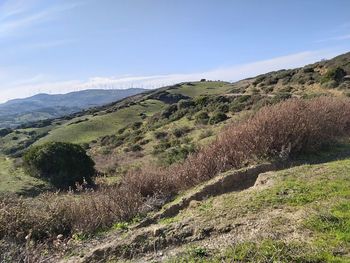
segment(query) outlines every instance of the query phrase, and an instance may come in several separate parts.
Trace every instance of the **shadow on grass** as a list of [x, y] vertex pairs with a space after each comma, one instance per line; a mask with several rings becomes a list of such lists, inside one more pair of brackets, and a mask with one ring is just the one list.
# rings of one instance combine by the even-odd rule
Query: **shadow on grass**
[[37, 185], [28, 187], [22, 189], [18, 192], [17, 193], [18, 196], [26, 197], [35, 197], [43, 193], [48, 192], [56, 191], [57, 190], [53, 188], [46, 184], [39, 184], [41, 185]]
[[330, 145], [324, 146], [323, 148], [316, 152], [305, 153], [291, 159], [290, 164], [290, 166], [297, 166], [307, 164], [318, 164], [325, 163], [333, 161], [341, 160], [350, 158], [350, 143], [348, 140], [347, 142], [337, 143]]
[[[336, 143], [332, 145], [324, 146], [323, 148], [316, 152], [305, 153], [293, 158], [288, 162], [280, 167], [280, 169], [285, 169], [289, 167], [294, 167], [307, 164], [318, 164], [325, 163], [333, 161], [341, 160], [350, 158], [350, 141], [346, 141], [348, 142]], [[52, 191], [57, 190], [45, 184], [38, 185], [27, 187], [18, 192], [18, 195], [25, 197], [34, 197], [39, 195], [45, 192]]]

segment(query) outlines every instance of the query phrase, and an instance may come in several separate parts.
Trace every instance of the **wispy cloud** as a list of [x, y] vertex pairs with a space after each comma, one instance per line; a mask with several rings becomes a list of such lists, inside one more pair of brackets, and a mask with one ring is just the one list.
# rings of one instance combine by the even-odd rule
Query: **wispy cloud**
[[73, 2], [65, 4], [61, 4], [56, 6], [52, 6], [44, 8], [40, 7], [39, 3], [44, 1], [23, 0], [19, 0], [9, 1], [9, 0], [0, 5], [0, 38], [9, 37], [9, 36], [18, 35], [22, 30], [27, 29], [34, 26], [39, 25], [45, 22], [56, 18], [58, 14], [64, 11], [74, 8], [81, 4], [77, 2]]
[[271, 71], [292, 68], [301, 66], [318, 61], [325, 58], [330, 58], [335, 56], [341, 52], [338, 51], [322, 50], [320, 51], [308, 51], [274, 58], [266, 60], [260, 61], [223, 68], [219, 68], [203, 72], [184, 74], [170, 74], [162, 75], [140, 76], [106, 77], [94, 77], [85, 81], [79, 80], [57, 81], [50, 81], [51, 78], [43, 74], [39, 74], [33, 77], [12, 83], [6, 89], [1, 92], [0, 101], [4, 101], [16, 97], [25, 97], [44, 92], [47, 93], [63, 93], [85, 89], [93, 89], [97, 88], [108, 89], [122, 89], [134, 87], [139, 87], [151, 89], [186, 81], [195, 81], [204, 78], [214, 80], [234, 81], [254, 76]]
[[0, 4], [0, 21], [5, 20], [5, 19], [25, 12], [29, 10], [34, 6], [37, 1], [29, 0], [13, 0], [11, 1], [7, 0]]

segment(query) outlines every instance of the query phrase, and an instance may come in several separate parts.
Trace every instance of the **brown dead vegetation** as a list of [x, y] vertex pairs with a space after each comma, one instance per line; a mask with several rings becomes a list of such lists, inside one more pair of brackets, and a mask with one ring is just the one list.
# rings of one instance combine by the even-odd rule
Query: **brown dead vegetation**
[[349, 135], [350, 129], [350, 99], [344, 98], [319, 97], [309, 100], [292, 99], [275, 105], [263, 108], [246, 120], [237, 123], [233, 123], [226, 127], [213, 143], [202, 148], [196, 153], [189, 156], [184, 162], [165, 168], [161, 168], [150, 166], [128, 172], [117, 185], [92, 191], [84, 191], [78, 194], [45, 194], [33, 200], [4, 198], [0, 201], [0, 238], [11, 239], [23, 244], [28, 238], [38, 240], [54, 240], [60, 233], [67, 237], [75, 234], [86, 235], [112, 226], [115, 222], [129, 220], [140, 213], [151, 210], [153, 205], [145, 209], [145, 204], [149, 205], [149, 201], [156, 197], [160, 199], [152, 203], [161, 204], [170, 196], [178, 192], [208, 180], [221, 172], [234, 168], [239, 168], [268, 159], [273, 160], [286, 159], [297, 155], [303, 152], [315, 151], [325, 144], [329, 144], [338, 139]]

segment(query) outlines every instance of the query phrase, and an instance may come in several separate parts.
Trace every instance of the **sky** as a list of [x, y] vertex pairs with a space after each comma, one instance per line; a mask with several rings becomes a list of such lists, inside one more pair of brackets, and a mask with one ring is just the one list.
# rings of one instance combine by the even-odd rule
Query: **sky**
[[147, 0], [0, 0], [0, 102], [15, 98], [27, 97], [39, 93], [63, 93], [85, 89], [98, 88], [155, 88], [184, 81], [207, 79], [233, 81], [278, 69], [295, 67], [325, 59], [350, 51], [350, 0], [344, 0]]

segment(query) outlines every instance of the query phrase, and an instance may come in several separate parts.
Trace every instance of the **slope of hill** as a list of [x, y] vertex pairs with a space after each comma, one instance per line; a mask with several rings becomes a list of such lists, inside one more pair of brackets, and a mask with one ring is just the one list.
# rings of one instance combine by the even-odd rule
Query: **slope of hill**
[[[349, 262], [349, 180], [347, 172], [349, 165], [349, 143], [347, 139], [341, 144], [315, 156], [302, 156], [301, 160], [280, 171], [260, 172], [249, 179], [240, 177], [240, 181], [234, 180], [227, 191], [199, 192], [203, 189], [212, 189], [212, 185], [221, 183], [221, 179], [238, 172], [233, 169], [185, 192], [180, 191], [171, 199], [145, 195], [145, 212], [141, 214], [119, 217], [112, 213], [109, 204], [132, 210], [136, 204], [125, 203], [123, 198], [117, 195], [120, 186], [131, 170], [136, 171], [132, 179], [144, 186], [139, 174], [143, 175], [142, 170], [133, 169], [148, 167], [152, 164], [164, 167], [184, 161], [188, 156], [215, 139], [217, 134], [229, 124], [245, 119], [265, 105], [271, 105], [293, 97], [307, 99], [324, 95], [336, 97], [350, 97], [350, 52], [330, 60], [318, 62], [301, 68], [272, 72], [233, 83], [218, 81], [187, 82], [134, 95], [119, 101], [60, 117], [25, 124], [16, 129], [0, 129], [0, 165], [2, 169], [0, 176], [0, 194], [36, 195], [41, 190], [47, 190], [48, 186], [39, 180], [28, 177], [20, 166], [21, 156], [30, 146], [55, 141], [79, 143], [86, 149], [95, 162], [100, 175], [95, 181], [100, 187], [95, 191], [78, 194], [46, 194], [33, 198], [15, 200], [13, 196], [0, 203], [6, 211], [0, 219], [12, 223], [2, 229], [12, 238], [0, 240], [0, 256], [16, 259], [32, 257], [36, 263], [39, 258], [49, 262], [64, 259], [73, 262], [118, 262], [126, 260], [184, 262], [219, 262], [231, 259], [244, 262]], [[31, 246], [25, 239], [29, 232], [35, 232], [49, 243]], [[159, 178], [156, 172], [150, 186], [158, 184]], [[58, 237], [60, 227], [69, 229]], [[66, 217], [60, 221], [62, 212]], [[81, 216], [87, 220], [80, 222]], [[28, 212], [28, 207], [34, 208]]]
[[182, 160], [197, 147], [210, 141], [221, 128], [227, 123], [242, 118], [262, 106], [280, 101], [292, 97], [308, 98], [321, 95], [340, 96], [348, 96], [350, 92], [350, 80], [349, 76], [350, 52], [330, 60], [315, 63], [302, 68], [272, 72], [233, 83], [217, 81], [204, 81], [184, 83], [149, 91], [126, 98], [120, 101], [65, 116], [43, 121], [29, 123], [16, 130], [1, 130], [0, 149], [3, 154], [17, 157], [32, 144], [38, 144], [51, 141], [60, 141], [80, 143], [87, 148], [94, 159], [99, 170], [112, 177], [122, 174], [131, 167], [151, 162], [166, 165]]
[[87, 108], [99, 106], [131, 96], [145, 91], [144, 89], [130, 88], [131, 89], [119, 90], [105, 90], [99, 89], [78, 91], [65, 94], [58, 94], [54, 95], [44, 94], [38, 94], [28, 98], [11, 100], [0, 105], [0, 127], [14, 127], [23, 123], [46, 119], [54, 118], [80, 111]]
[[[101, 243], [101, 237], [95, 240], [76, 242], [72, 249], [72, 255], [80, 255], [69, 258], [64, 262], [345, 262], [349, 262], [350, 258], [349, 227], [350, 220], [349, 205], [349, 177], [346, 171], [350, 168], [349, 147], [338, 148], [304, 161], [316, 163], [299, 165], [278, 171], [262, 172], [244, 188], [235, 189], [234, 186], [228, 193], [217, 195], [207, 195], [199, 199], [198, 191], [211, 183], [210, 181], [178, 197], [173, 203], [181, 203], [186, 195], [198, 196], [187, 205], [171, 215], [163, 217], [149, 226], [141, 226], [137, 224], [126, 224], [124, 228], [117, 227], [104, 235], [105, 242]], [[236, 171], [230, 171], [224, 176], [229, 176]]]

